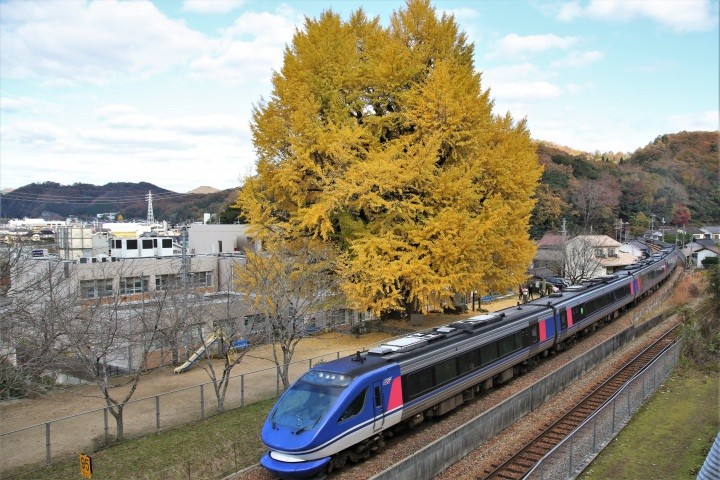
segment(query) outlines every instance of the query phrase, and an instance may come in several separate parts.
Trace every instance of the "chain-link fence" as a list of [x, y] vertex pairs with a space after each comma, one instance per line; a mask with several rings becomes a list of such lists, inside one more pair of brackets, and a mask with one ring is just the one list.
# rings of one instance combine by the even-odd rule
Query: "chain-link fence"
[[662, 384], [676, 364], [680, 355], [681, 345], [679, 341], [660, 356], [647, 368], [632, 379], [602, 407], [583, 423], [562, 442], [547, 454], [524, 478], [545, 480], [572, 479], [582, 472], [609, 441], [615, 437], [649, 396]]
[[[83, 450], [92, 450], [109, 445], [114, 440], [117, 430], [116, 420], [107, 407], [58, 419], [0, 434], [0, 474], [21, 466], [40, 463], [50, 464]], [[192, 421], [212, 415], [219, 411], [213, 384], [208, 382], [149, 397], [129, 401], [123, 408], [123, 428], [125, 437], [136, 437], [180, 426]], [[230, 378], [224, 401], [224, 409], [228, 410], [278, 396], [284, 389], [277, 367], [270, 368], [244, 373]], [[288, 369], [288, 379], [292, 383], [313, 366], [354, 352], [356, 350], [343, 350], [291, 363]]]
[[[0, 474], [21, 466], [40, 463], [50, 464], [83, 450], [92, 450], [106, 446], [114, 441], [116, 432], [116, 421], [107, 407], [58, 419], [0, 434]], [[192, 421], [215, 414], [218, 410], [213, 384], [208, 382], [145, 398], [129, 401], [124, 408], [124, 436], [136, 437], [180, 426]], [[279, 396], [283, 389], [277, 367], [268, 368], [230, 377], [223, 408], [227, 410]], [[349, 349], [291, 363], [288, 369], [288, 380], [292, 383], [314, 365], [354, 353], [356, 349]], [[643, 308], [633, 313], [633, 323], [638, 323], [642, 316], [660, 307], [674, 283], [667, 283], [658, 295], [643, 304]]]

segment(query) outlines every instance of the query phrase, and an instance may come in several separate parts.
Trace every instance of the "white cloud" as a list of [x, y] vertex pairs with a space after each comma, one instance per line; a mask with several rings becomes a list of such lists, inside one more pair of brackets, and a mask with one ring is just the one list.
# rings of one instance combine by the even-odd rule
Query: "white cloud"
[[497, 84], [491, 86], [491, 96], [505, 101], [532, 100], [556, 98], [562, 95], [563, 91], [561, 87], [545, 81], [538, 81], [534, 82], [512, 82]]
[[13, 113], [21, 111], [26, 110], [31, 107], [36, 103], [34, 99], [26, 97], [13, 98], [9, 97], [0, 97], [0, 111], [8, 113]]
[[184, 11], [199, 13], [216, 14], [225, 14], [242, 6], [245, 2], [242, 0], [185, 0], [181, 9]]
[[586, 52], [572, 52], [565, 58], [551, 62], [551, 66], [554, 68], [583, 67], [602, 60], [606, 55], [600, 51], [588, 51]]
[[485, 81], [491, 81], [492, 84], [510, 81], [516, 81], [519, 79], [524, 79], [531, 78], [536, 79], [544, 73], [534, 64], [528, 62], [520, 64], [506, 65], [484, 70], [482, 73], [482, 79]]
[[711, 0], [593, 0], [584, 6], [576, 2], [564, 4], [558, 14], [558, 20], [569, 21], [579, 17], [585, 17], [603, 20], [627, 22], [639, 18], [646, 18], [669, 27], [676, 32], [703, 31], [718, 27], [718, 13]]
[[720, 111], [715, 110], [692, 114], [668, 116], [665, 120], [666, 128], [667, 132], [690, 131], [716, 131], [720, 129]]
[[11, 124], [3, 129], [3, 134], [4, 140], [21, 144], [32, 145], [42, 145], [59, 144], [68, 138], [68, 132], [52, 123], [46, 122], [22, 121]]
[[208, 41], [205, 36], [186, 27], [184, 23], [168, 19], [150, 2], [120, 2], [113, 0], [95, 2], [72, 1], [52, 2], [11, 1], [3, 4], [3, 17], [0, 37], [3, 47], [0, 52], [5, 78], [40, 78], [50, 84], [104, 83], [112, 78], [130, 76], [143, 76], [167, 70], [173, 66], [187, 62], [194, 56], [207, 49]]
[[274, 13], [266, 12], [260, 13], [250, 12], [240, 15], [232, 26], [222, 32], [222, 38], [214, 43], [213, 47], [192, 61], [190, 68], [193, 75], [200, 78], [211, 78], [215, 81], [242, 83], [263, 79], [268, 83], [273, 69], [278, 70], [282, 64], [283, 52], [286, 44], [290, 43], [295, 30], [295, 24], [302, 24], [302, 16], [289, 9], [279, 9]]
[[566, 49], [571, 47], [578, 42], [578, 37], [564, 37], [553, 34], [535, 35], [531, 35], [523, 36], [515, 34], [510, 34], [498, 40], [496, 50], [490, 56], [491, 58], [504, 57], [521, 57], [553, 49]]

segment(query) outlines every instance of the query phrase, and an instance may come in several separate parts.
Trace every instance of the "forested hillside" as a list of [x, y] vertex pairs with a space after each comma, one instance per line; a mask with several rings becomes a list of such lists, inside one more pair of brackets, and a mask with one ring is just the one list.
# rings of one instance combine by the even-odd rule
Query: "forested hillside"
[[657, 137], [653, 142], [631, 154], [593, 154], [577, 152], [541, 141], [538, 148], [539, 161], [544, 167], [532, 220], [532, 235], [539, 236], [547, 230], [559, 230], [564, 218], [570, 232], [590, 231], [613, 235], [621, 217], [635, 234], [650, 227], [653, 214], [656, 225], [695, 225], [720, 223], [720, 169], [718, 165], [718, 132], [681, 132]]
[[28, 184], [2, 196], [0, 217], [4, 218], [43, 217], [47, 219], [63, 219], [74, 216], [84, 219], [95, 218], [97, 214], [108, 213], [118, 213], [125, 219], [145, 219], [147, 215], [147, 194], [152, 191], [154, 218], [172, 223], [201, 221], [205, 212], [222, 217], [230, 223], [234, 221], [238, 211], [227, 211], [237, 197], [235, 189], [203, 193], [179, 194], [145, 182], [138, 183], [122, 182], [109, 183], [102, 186], [80, 183], [65, 186], [54, 182]]

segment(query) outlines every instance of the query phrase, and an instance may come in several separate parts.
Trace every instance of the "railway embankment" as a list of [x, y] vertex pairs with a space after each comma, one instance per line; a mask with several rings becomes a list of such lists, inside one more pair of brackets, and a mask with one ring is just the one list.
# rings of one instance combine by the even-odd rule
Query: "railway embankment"
[[668, 318], [669, 312], [663, 312], [645, 321], [632, 324], [597, 346], [581, 354], [553, 372], [547, 375], [461, 426], [371, 478], [378, 480], [387, 480], [400, 478], [431, 479], [458, 461], [496, 435], [542, 405], [550, 398], [560, 392], [585, 375], [628, 343], [644, 334]]

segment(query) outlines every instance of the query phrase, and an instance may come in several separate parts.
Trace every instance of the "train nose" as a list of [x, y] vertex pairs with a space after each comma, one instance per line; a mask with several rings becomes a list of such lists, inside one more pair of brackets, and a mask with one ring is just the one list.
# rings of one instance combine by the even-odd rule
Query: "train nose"
[[[266, 469], [278, 477], [284, 480], [299, 480], [310, 479], [321, 476], [331, 459], [330, 457], [308, 461], [288, 461], [292, 458], [269, 451], [261, 457], [260, 464]], [[277, 457], [284, 458], [280, 461]]]

